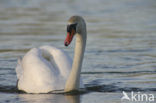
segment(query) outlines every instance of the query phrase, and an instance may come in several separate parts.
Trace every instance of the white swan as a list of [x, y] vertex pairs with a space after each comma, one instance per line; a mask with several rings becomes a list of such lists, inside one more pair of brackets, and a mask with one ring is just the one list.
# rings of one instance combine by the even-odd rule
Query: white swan
[[67, 31], [67, 36], [64, 43], [66, 47], [67, 46], [68, 46], [72, 40], [73, 36], [76, 35], [76, 42], [75, 47], [74, 58], [73, 63], [70, 57], [62, 50], [55, 47], [49, 46], [43, 46], [38, 48], [34, 48], [29, 51], [23, 58], [23, 59], [19, 60], [16, 68], [16, 72], [18, 80], [17, 84], [17, 88], [28, 93], [47, 93], [56, 90], [63, 90], [66, 92], [74, 90], [79, 90], [79, 88], [83, 88], [84, 86], [81, 80], [80, 79], [80, 75], [83, 59], [85, 48], [87, 36], [86, 28], [86, 24], [83, 18], [79, 16], [73, 16], [68, 20]]

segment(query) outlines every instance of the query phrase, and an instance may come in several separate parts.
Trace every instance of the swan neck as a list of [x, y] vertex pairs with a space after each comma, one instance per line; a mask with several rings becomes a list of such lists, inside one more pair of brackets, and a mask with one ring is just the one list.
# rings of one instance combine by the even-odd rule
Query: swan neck
[[84, 54], [86, 43], [86, 39], [87, 39], [86, 35], [86, 31], [84, 31], [83, 34], [81, 34], [77, 33], [76, 36], [76, 41], [74, 53], [74, 58], [72, 66], [72, 69], [68, 79], [67, 80], [65, 88], [65, 91], [78, 90], [80, 85], [80, 74], [82, 66], [82, 65]]

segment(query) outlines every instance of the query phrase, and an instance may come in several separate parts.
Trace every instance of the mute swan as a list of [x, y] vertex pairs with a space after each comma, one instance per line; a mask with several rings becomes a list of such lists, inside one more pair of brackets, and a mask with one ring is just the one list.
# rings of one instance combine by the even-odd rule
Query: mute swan
[[21, 60], [19, 58], [18, 63], [16, 69], [17, 78], [18, 78], [17, 84], [17, 88], [28, 93], [46, 93], [57, 90], [64, 90], [64, 92], [68, 92], [74, 90], [79, 90], [79, 88], [84, 88], [84, 86], [80, 78], [80, 74], [83, 60], [86, 43], [87, 35], [86, 28], [86, 24], [83, 18], [79, 16], [73, 16], [68, 20], [67, 31], [67, 36], [64, 42], [64, 45], [67, 46], [71, 43], [72, 40], [74, 35], [76, 36], [76, 41], [74, 53], [74, 58], [72, 63], [72, 60], [67, 53], [62, 50], [52, 46], [43, 46], [38, 48], [34, 48], [29, 51]]

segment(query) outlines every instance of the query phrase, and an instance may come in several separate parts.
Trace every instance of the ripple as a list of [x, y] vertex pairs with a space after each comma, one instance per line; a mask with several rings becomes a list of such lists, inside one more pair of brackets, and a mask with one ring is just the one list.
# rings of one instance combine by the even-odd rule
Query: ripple
[[[101, 85], [89, 84], [85, 84], [86, 89], [85, 87], [85, 89], [80, 89], [80, 91], [75, 91], [75, 90], [70, 92], [66, 92], [66, 93], [62, 90], [57, 90], [47, 93], [50, 94], [62, 94], [73, 95], [77, 95], [93, 92], [120, 92], [124, 91], [129, 92], [133, 91], [138, 92], [136, 91], [145, 92], [149, 91], [151, 92], [155, 92], [156, 90], [156, 88], [144, 88], [128, 87], [120, 87], [115, 85], [115, 83], [111, 84], [107, 84], [107, 85], [105, 84]], [[23, 93], [22, 94], [26, 92], [18, 90], [16, 86], [6, 86], [0, 85], [0, 92], [7, 93], [21, 93], [19, 94]]]
[[124, 91], [128, 92], [135, 91], [140, 91], [144, 92], [151, 91], [156, 91], [156, 88], [143, 88], [129, 87], [120, 87], [113, 85], [115, 84], [103, 85], [95, 85], [93, 86], [89, 84], [89, 85], [86, 86], [86, 89], [90, 92], [119, 92]]
[[151, 74], [156, 73], [156, 71], [134, 71], [120, 72], [114, 71], [106, 72], [98, 71], [100, 72], [95, 71], [97, 72], [83, 72], [80, 74], [132, 74], [145, 73], [153, 73]]
[[0, 70], [6, 70], [7, 71], [15, 69], [13, 68], [7, 68], [3, 67], [3, 69], [1, 66]]
[[0, 85], [0, 92], [9, 93], [18, 93], [19, 92], [17, 88], [15, 87], [17, 86], [6, 86]]
[[107, 50], [107, 52], [116, 52], [114, 53], [121, 52], [136, 52], [134, 53], [139, 52], [139, 53], [142, 52], [146, 52], [154, 50], [152, 48], [148, 48], [146, 49], [126, 49], [128, 50], [124, 49], [120, 49], [112, 50]]

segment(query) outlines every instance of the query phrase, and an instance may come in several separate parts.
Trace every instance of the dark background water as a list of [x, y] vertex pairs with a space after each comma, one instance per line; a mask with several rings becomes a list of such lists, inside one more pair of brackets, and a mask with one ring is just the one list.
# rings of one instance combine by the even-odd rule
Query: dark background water
[[[11, 0], [0, 0], [0, 103], [19, 103], [23, 102], [38, 103], [81, 103], [121, 103], [122, 91], [132, 92], [131, 91], [137, 92], [139, 91], [143, 93], [152, 93], [156, 95], [156, 0], [82, 0], [84, 1], [76, 0]], [[73, 42], [69, 48], [65, 48], [63, 44], [66, 34], [66, 26], [68, 18], [73, 15], [80, 15], [84, 17], [87, 23], [88, 35], [87, 46], [81, 75], [86, 86], [87, 90], [85, 94], [77, 95], [39, 94], [20, 94], [16, 89], [16, 82], [17, 80], [15, 70], [17, 59], [22, 56], [31, 48], [43, 45], [52, 45], [65, 50], [73, 57], [74, 44]]]

